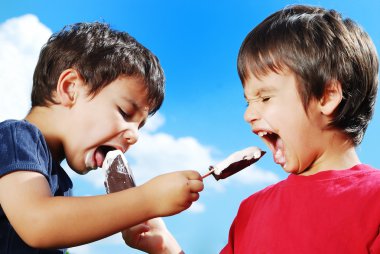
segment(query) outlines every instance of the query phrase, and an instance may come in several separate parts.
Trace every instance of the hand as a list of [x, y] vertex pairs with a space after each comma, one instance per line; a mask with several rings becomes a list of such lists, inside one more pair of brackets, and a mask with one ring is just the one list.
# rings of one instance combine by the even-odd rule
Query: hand
[[154, 178], [141, 186], [144, 191], [144, 197], [150, 205], [153, 217], [159, 217], [173, 215], [178, 213], [190, 207], [192, 203], [199, 199], [199, 192], [203, 190], [204, 186], [201, 176], [197, 171], [179, 171], [176, 172], [165, 174]]
[[146, 222], [130, 228], [121, 232], [124, 240], [127, 245], [133, 248], [152, 254], [179, 254], [183, 253], [179, 245], [175, 239], [172, 235], [167, 229], [162, 219], [160, 218], [155, 218]]

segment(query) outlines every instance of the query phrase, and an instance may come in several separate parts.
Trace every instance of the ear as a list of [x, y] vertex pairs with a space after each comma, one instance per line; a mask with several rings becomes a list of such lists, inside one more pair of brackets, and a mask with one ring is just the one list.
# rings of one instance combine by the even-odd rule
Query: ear
[[331, 80], [326, 86], [324, 93], [322, 97], [319, 102], [320, 109], [322, 114], [327, 116], [331, 116], [342, 100], [343, 99], [342, 88], [341, 84], [339, 81], [335, 80]]
[[75, 104], [78, 94], [78, 89], [79, 85], [82, 81], [80, 76], [78, 72], [74, 69], [70, 68], [63, 71], [59, 77], [57, 84], [56, 96], [55, 100], [61, 104], [61, 105], [70, 107]]

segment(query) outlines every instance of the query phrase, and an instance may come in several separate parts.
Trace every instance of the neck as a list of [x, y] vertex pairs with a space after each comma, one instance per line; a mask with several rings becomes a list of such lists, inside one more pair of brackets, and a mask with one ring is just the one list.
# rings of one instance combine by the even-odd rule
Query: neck
[[333, 170], [342, 170], [350, 168], [356, 165], [361, 163], [356, 151], [355, 147], [351, 141], [343, 134], [335, 134], [332, 140], [327, 144], [325, 146], [326, 149], [322, 151], [322, 152], [309, 168], [301, 173], [301, 175], [311, 175], [322, 171]]
[[62, 126], [59, 126], [60, 121], [56, 118], [57, 114], [53, 114], [53, 109], [49, 107], [36, 106], [32, 108], [28, 115], [24, 118], [29, 122], [37, 127], [42, 133], [46, 141], [50, 151], [54, 160], [60, 163], [65, 157], [64, 154], [63, 146], [61, 137], [59, 133], [61, 133]]

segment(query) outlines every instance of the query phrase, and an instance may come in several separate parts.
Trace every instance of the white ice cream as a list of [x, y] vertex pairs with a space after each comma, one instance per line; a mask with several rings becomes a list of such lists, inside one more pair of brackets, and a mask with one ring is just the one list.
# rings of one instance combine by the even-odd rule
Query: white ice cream
[[253, 158], [258, 160], [261, 156], [262, 152], [262, 150], [257, 147], [249, 147], [242, 150], [235, 152], [222, 161], [213, 166], [215, 175], [220, 175], [222, 171], [233, 163], [243, 160], [249, 160]]
[[[107, 153], [102, 165], [103, 170], [104, 169], [108, 169], [117, 156], [120, 155], [124, 164], [127, 169], [128, 167], [128, 163], [122, 151], [118, 150], [112, 150], [114, 151], [110, 151]], [[125, 172], [126, 171], [122, 170], [122, 166], [121, 165], [119, 170], [119, 164], [117, 170], [117, 171], [121, 173]]]

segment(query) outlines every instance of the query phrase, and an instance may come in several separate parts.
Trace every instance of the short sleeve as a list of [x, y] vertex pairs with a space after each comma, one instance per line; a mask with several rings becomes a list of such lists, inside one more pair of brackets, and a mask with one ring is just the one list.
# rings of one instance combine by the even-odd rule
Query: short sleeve
[[6, 121], [1, 123], [0, 128], [0, 177], [11, 172], [20, 170], [41, 172], [44, 176], [49, 176], [49, 163], [51, 163], [51, 157], [45, 141], [40, 131], [33, 125], [25, 121]]

